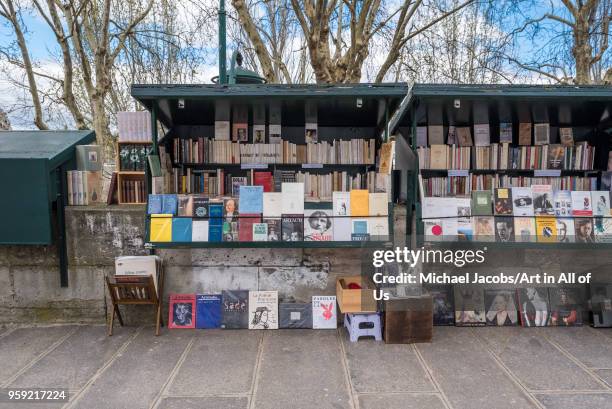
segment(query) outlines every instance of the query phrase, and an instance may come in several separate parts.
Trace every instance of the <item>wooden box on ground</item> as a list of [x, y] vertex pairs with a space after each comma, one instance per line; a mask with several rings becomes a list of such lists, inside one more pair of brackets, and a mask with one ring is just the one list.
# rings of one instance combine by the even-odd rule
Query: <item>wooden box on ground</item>
[[[337, 278], [336, 285], [336, 294], [339, 307], [341, 313], [356, 313], [377, 312], [377, 304], [374, 298], [374, 293], [375, 287], [372, 282], [361, 276], [343, 276]], [[350, 283], [357, 283], [362, 289], [349, 289]]]
[[388, 300], [384, 302], [385, 307], [384, 330], [384, 339], [386, 343], [395, 344], [400, 344], [420, 342], [431, 342], [433, 331], [433, 312], [432, 297], [428, 295], [422, 295], [420, 296], [408, 297]]

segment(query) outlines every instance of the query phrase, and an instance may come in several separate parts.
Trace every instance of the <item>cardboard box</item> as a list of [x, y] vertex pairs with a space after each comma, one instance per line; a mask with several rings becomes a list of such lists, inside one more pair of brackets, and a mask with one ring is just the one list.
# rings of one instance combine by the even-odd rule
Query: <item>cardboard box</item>
[[[341, 313], [368, 313], [377, 311], [377, 304], [374, 298], [374, 293], [375, 287], [373, 283], [361, 276], [344, 276], [337, 278], [336, 285], [336, 294], [339, 307]], [[356, 283], [360, 285], [362, 289], [349, 289], [350, 283]]]

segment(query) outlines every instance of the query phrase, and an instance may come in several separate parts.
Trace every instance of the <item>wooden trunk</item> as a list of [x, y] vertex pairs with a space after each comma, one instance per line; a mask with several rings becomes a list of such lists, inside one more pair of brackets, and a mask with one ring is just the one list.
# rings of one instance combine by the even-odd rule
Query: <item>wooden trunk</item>
[[420, 342], [430, 342], [432, 338], [433, 328], [433, 308], [431, 295], [421, 295], [423, 296], [408, 297], [399, 299], [385, 300], [384, 339], [386, 343], [395, 344], [400, 344]]

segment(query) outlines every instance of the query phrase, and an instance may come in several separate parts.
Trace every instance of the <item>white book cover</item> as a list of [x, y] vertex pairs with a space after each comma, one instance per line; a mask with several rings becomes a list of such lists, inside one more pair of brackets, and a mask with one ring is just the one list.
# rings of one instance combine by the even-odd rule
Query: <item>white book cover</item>
[[268, 239], [268, 224], [266, 223], [255, 223], [252, 225], [253, 233], [253, 238], [252, 236], [253, 241], [267, 241]]
[[515, 216], [534, 216], [533, 198], [532, 191], [531, 187], [512, 187], [513, 214]]
[[557, 241], [559, 242], [568, 243], [575, 242], [575, 228], [574, 219], [570, 218], [556, 218], [557, 234]]
[[351, 221], [350, 217], [336, 217], [333, 223], [333, 241], [351, 241]]
[[192, 242], [206, 242], [210, 239], [208, 237], [209, 231], [209, 220], [201, 220], [193, 219], [192, 224]]
[[333, 207], [333, 216], [350, 216], [350, 192], [343, 192], [335, 191], [332, 193]]
[[568, 217], [572, 215], [572, 203], [571, 192], [568, 190], [556, 190], [554, 193], [554, 207], [555, 215], [559, 217]]
[[263, 192], [263, 217], [281, 217], [282, 211], [282, 192]]
[[593, 216], [593, 208], [591, 200], [591, 191], [571, 191], [572, 207], [572, 216]]
[[331, 241], [333, 238], [333, 227], [332, 208], [323, 208], [321, 209], [306, 209], [304, 212], [304, 241]]
[[280, 124], [270, 124], [269, 127], [269, 143], [272, 144], [279, 144], [282, 142], [281, 133], [281, 129], [282, 129]]
[[312, 296], [312, 307], [313, 329], [337, 329], [337, 323], [336, 296]]
[[444, 234], [443, 228], [442, 219], [427, 219], [423, 221], [424, 225], [424, 232], [425, 240], [430, 242], [437, 241], [443, 241], [443, 232]]
[[281, 188], [282, 192], [282, 214], [304, 214], [304, 183], [298, 182], [283, 182]]
[[453, 217], [458, 216], [457, 198], [445, 197], [424, 197], [422, 203], [422, 217], [425, 218]]
[[612, 218], [608, 217], [596, 217], [593, 222], [593, 226], [595, 241], [605, 243], [612, 243]]
[[591, 191], [591, 197], [593, 209], [593, 216], [603, 216], [610, 217], [610, 191], [601, 191]]
[[278, 291], [249, 291], [249, 301], [248, 305], [249, 309], [249, 321], [248, 328], [253, 330], [264, 329], [278, 329]]
[[143, 276], [152, 275], [155, 287], [157, 289], [157, 263], [160, 257], [151, 255], [149, 256], [123, 256], [115, 258], [115, 275], [121, 276], [125, 275], [129, 276], [130, 275]]
[[388, 197], [387, 193], [369, 193], [369, 212], [371, 216], [388, 216], [388, 206], [387, 197]]
[[531, 217], [514, 217], [514, 226], [515, 242], [536, 242], [536, 227], [535, 218]]
[[474, 128], [475, 146], [490, 146], [490, 133], [489, 124], [473, 124]]
[[371, 217], [368, 222], [368, 226], [371, 237], [378, 236], [384, 240], [389, 234], [389, 221], [388, 217]]
[[215, 140], [230, 140], [230, 121], [215, 121]]
[[457, 241], [458, 237], [458, 218], [448, 218], [446, 219], [442, 219], [443, 237], [444, 241]]

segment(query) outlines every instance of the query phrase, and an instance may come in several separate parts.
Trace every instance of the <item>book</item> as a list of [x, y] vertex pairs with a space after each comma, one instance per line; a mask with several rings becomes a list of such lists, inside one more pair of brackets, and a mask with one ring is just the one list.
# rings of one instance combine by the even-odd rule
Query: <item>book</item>
[[571, 201], [572, 215], [575, 216], [589, 216], [589, 217], [593, 215], [593, 209], [591, 199], [591, 195], [590, 191], [571, 191]]
[[247, 178], [245, 177], [232, 177], [231, 180], [232, 192], [232, 196], [238, 198], [240, 197], [240, 187], [243, 186], [247, 185]]
[[455, 313], [453, 290], [452, 285], [428, 285], [423, 289], [432, 297], [433, 307], [433, 326], [443, 326], [454, 325]]
[[556, 219], [551, 217], [536, 217], [536, 236], [538, 242], [551, 243], [557, 241], [557, 226]]
[[581, 289], [574, 287], [553, 287], [549, 289], [550, 311], [551, 309], [550, 322], [550, 326], [569, 326], [582, 325], [583, 306], [584, 302], [581, 293]]
[[533, 204], [532, 191], [531, 187], [511, 187], [512, 195], [512, 200], [513, 208], [512, 212], [514, 216], [534, 216], [534, 209]]
[[282, 213], [283, 208], [282, 203], [282, 192], [263, 192], [263, 217], [280, 217]]
[[229, 141], [230, 139], [230, 121], [215, 121], [214, 134], [215, 140], [225, 141]]
[[351, 241], [368, 241], [370, 238], [369, 230], [368, 219], [360, 219], [352, 218], [351, 221], [352, 225], [351, 234]]
[[222, 227], [222, 241], [227, 242], [234, 242], [239, 241], [239, 223], [237, 218], [235, 218], [234, 221], [224, 221]]
[[182, 218], [172, 218], [172, 242], [191, 242], [192, 238], [192, 218], [180, 217]]
[[223, 241], [223, 224], [217, 224], [209, 223], [209, 233], [208, 237], [210, 242], [219, 242]]
[[494, 215], [512, 215], [512, 194], [510, 189], [506, 188], [495, 188], [494, 193]]
[[417, 126], [416, 129], [416, 145], [419, 146], [426, 146], [428, 145], [427, 134], [427, 127], [425, 126]]
[[279, 303], [279, 328], [284, 329], [296, 328], [309, 329], [313, 327], [312, 312], [312, 303]]
[[452, 125], [448, 125], [447, 138], [447, 144], [450, 145], [456, 145], [458, 144], [456, 127]]
[[171, 294], [169, 298], [169, 304], [168, 311], [169, 309], [168, 329], [191, 329], [195, 328], [196, 318], [195, 294]]
[[432, 145], [438, 144], [440, 145], [445, 143], [444, 141], [443, 126], [441, 125], [430, 125], [427, 127], [427, 131], [429, 140], [429, 144]]
[[313, 329], [337, 329], [337, 319], [336, 296], [312, 296], [312, 313]]
[[532, 187], [533, 200], [534, 214], [537, 216], [554, 216], [555, 212], [553, 204], [553, 191], [551, 185], [538, 185], [534, 184]]
[[261, 222], [261, 215], [257, 213], [254, 214], [242, 213], [241, 214], [238, 224], [239, 234], [238, 239], [242, 242], [249, 242], [253, 241], [253, 225]]
[[575, 234], [575, 241], [578, 243], [594, 243], [595, 241], [593, 227], [593, 222], [591, 218], [574, 218]]
[[502, 143], [512, 143], [512, 135], [513, 137], [512, 130], [512, 123], [500, 123], [500, 129], [499, 142]]
[[259, 214], [263, 213], [263, 186], [240, 186], [239, 190], [240, 194], [239, 211], [240, 214], [248, 213], [249, 214]]
[[515, 300], [515, 291], [506, 289], [485, 289], [484, 297], [486, 312], [486, 325], [491, 326], [516, 326], [518, 323], [518, 312]]
[[161, 169], [161, 164], [160, 159], [158, 155], [148, 155], [147, 157], [150, 171], [152, 177], [158, 177], [162, 176]]
[[495, 241], [500, 242], [514, 242], [515, 237], [514, 232], [514, 223], [512, 217], [504, 216], [495, 216]]
[[228, 222], [237, 221], [239, 204], [237, 199], [231, 198], [225, 198], [223, 202], [223, 215], [224, 221]]
[[575, 242], [575, 230], [574, 219], [570, 218], [556, 218], [557, 238], [557, 242], [564, 243], [570, 243]]
[[360, 189], [352, 189], [350, 192], [350, 200], [349, 198], [350, 206], [350, 216], [369, 216], [369, 194], [368, 190]]
[[474, 241], [478, 241], [483, 242], [495, 241], [494, 220], [494, 216], [481, 216], [477, 217], [472, 217]]
[[350, 192], [341, 192], [335, 191], [332, 193], [333, 213], [334, 216], [350, 216]]
[[475, 146], [489, 146], [491, 142], [490, 141], [490, 131], [489, 124], [473, 124], [474, 132]]
[[268, 224], [266, 223], [253, 223], [252, 241], [268, 241]]
[[303, 241], [304, 237], [304, 214], [282, 214], [281, 225], [282, 241]]
[[601, 190], [599, 191], [591, 191], [591, 201], [593, 210], [592, 212], [593, 216], [601, 216], [610, 217], [610, 192], [606, 190]]
[[196, 220], [198, 219], [192, 221], [192, 235], [191, 242], [205, 242], [209, 241], [209, 220]]
[[150, 221], [150, 242], [172, 242], [172, 218], [167, 215], [159, 214], [161, 215], [152, 214]]
[[475, 216], [484, 216], [493, 214], [492, 202], [491, 197], [491, 190], [473, 190], [472, 193], [471, 210], [471, 214]]
[[532, 125], [531, 123], [520, 123], [519, 126], [519, 145], [531, 145], [531, 141]]
[[550, 143], [550, 128], [548, 123], [536, 123], [533, 130], [534, 136], [534, 145], [545, 145]]
[[519, 306], [519, 312], [521, 325], [525, 327], [540, 327], [547, 326], [550, 318], [550, 307], [547, 288], [541, 288], [529, 287], [527, 288], [518, 288], [517, 291]]
[[329, 207], [314, 209], [305, 209], [304, 218], [304, 241], [331, 241], [333, 238], [333, 222], [332, 207], [330, 202]]
[[221, 309], [222, 301], [222, 294], [198, 294], [196, 297], [196, 328], [201, 329], [213, 329], [221, 327], [222, 313]]
[[470, 127], [457, 127], [456, 129], [457, 133], [458, 145], [461, 146], [472, 146], [473, 144]]
[[[109, 205], [117, 203], [117, 172], [113, 172], [112, 174], [108, 192], [106, 204]], [[71, 197], [71, 191], [70, 186], [71, 184], [69, 183], [68, 190], [69, 200]], [[70, 183], [71, 178], [69, 174], [69, 178], [68, 179]]]
[[424, 235], [425, 241], [430, 242], [439, 241], [443, 241], [444, 230], [443, 229], [442, 219], [423, 219], [424, 227]]
[[561, 145], [556, 144], [548, 145], [548, 154], [547, 169], [559, 169], [559, 170], [563, 169], [565, 154], [565, 148]]
[[182, 194], [177, 196], [177, 200], [178, 204], [177, 209], [177, 216], [190, 217], [194, 214], [193, 205], [193, 195], [184, 195]]
[[162, 195], [162, 213], [165, 214], [176, 215], [178, 202], [177, 195], [173, 194], [166, 194]]
[[310, 143], [314, 143], [318, 142], [317, 125], [317, 123], [306, 123], [305, 126], [305, 141], [307, 144]]
[[147, 214], [151, 215], [152, 214], [161, 214], [162, 212], [162, 196], [158, 194], [149, 194], [148, 197], [147, 210]]
[[430, 162], [429, 169], [448, 169], [447, 163], [448, 161], [447, 155], [448, 151], [448, 145], [430, 145]]
[[563, 146], [574, 146], [573, 129], [570, 127], [561, 127], [563, 128], [559, 128], [559, 131], [560, 141]]
[[351, 227], [350, 212], [350, 192], [341, 192], [335, 191], [332, 193], [333, 215], [333, 241], [351, 241]]
[[515, 242], [536, 242], [536, 228], [535, 219], [532, 217], [514, 217], [514, 226]]
[[232, 141], [237, 142], [248, 142], [248, 105], [238, 104], [233, 106], [233, 111], [232, 115], [233, 119], [232, 128]]
[[253, 330], [258, 329], [278, 329], [278, 291], [249, 291], [249, 321], [248, 328]]
[[286, 182], [282, 184], [281, 190], [282, 214], [304, 214], [304, 183], [298, 182]]
[[282, 236], [281, 235], [281, 218], [264, 218], [263, 221], [267, 226], [267, 241], [280, 241]]
[[593, 222], [594, 238], [596, 242], [603, 243], [612, 243], [612, 218], [608, 217], [602, 217], [598, 216], [594, 218]]
[[387, 240], [389, 235], [389, 221], [388, 217], [370, 217], [368, 220], [368, 229], [371, 239], [376, 240]]
[[222, 293], [222, 315], [221, 328], [226, 329], [245, 329], [249, 327], [249, 291], [245, 290], [224, 290]]
[[254, 172], [254, 180], [253, 185], [263, 186], [263, 192], [274, 192], [274, 182], [273, 177], [271, 172]]
[[458, 217], [457, 220], [457, 237], [459, 241], [473, 241], [473, 231], [472, 222], [470, 217]]
[[484, 291], [482, 287], [475, 285], [456, 285], [454, 288], [455, 314], [455, 326], [481, 326], [486, 324], [484, 298]]
[[77, 170], [84, 171], [102, 171], [102, 150], [100, 145], [76, 145], [76, 156]]
[[388, 193], [369, 193], [368, 198], [368, 208], [370, 216], [388, 216]]
[[259, 125], [253, 125], [253, 143], [265, 143], [266, 139], [265, 138], [265, 125], [257, 124]]
[[198, 217], [203, 218], [209, 216], [209, 198], [207, 197], [197, 195], [193, 197], [193, 217]]
[[553, 196], [553, 204], [554, 208], [555, 216], [560, 217], [568, 217], [572, 215], [572, 203], [571, 194], [569, 190], [555, 190]]
[[143, 277], [151, 276], [153, 279], [155, 289], [158, 289], [158, 278], [159, 266], [162, 260], [157, 256], [149, 255], [147, 256], [121, 256], [115, 258], [115, 278], [117, 282], [121, 282], [120, 278], [125, 277], [132, 277], [136, 276]]

